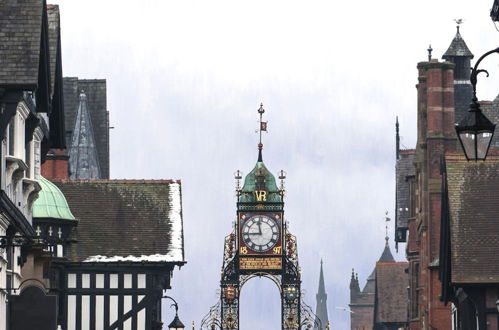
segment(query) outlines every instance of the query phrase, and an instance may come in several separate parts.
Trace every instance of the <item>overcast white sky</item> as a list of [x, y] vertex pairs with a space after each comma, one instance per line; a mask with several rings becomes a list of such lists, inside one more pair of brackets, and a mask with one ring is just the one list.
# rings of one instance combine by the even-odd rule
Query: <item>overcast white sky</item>
[[[174, 273], [172, 294], [180, 303], [180, 318], [187, 324], [199, 321], [217, 299], [224, 236], [230, 233], [235, 214], [235, 205], [233, 172], [238, 169], [248, 174], [257, 158], [257, 107], [263, 101], [270, 132], [264, 136], [264, 161], [274, 174], [282, 168], [288, 172], [286, 213], [292, 232], [297, 235], [305, 301], [314, 308], [320, 259], [324, 259], [329, 315], [334, 329], [349, 329], [349, 314], [337, 308], [348, 306], [350, 271], [355, 267], [362, 286], [383, 249], [385, 232], [383, 218], [386, 209], [393, 218], [394, 204], [394, 121], [399, 115], [403, 146], [411, 148], [415, 146], [417, 62], [426, 60], [428, 44], [432, 44], [434, 57], [441, 58], [455, 34], [454, 18], [465, 18], [461, 33], [475, 57], [497, 46], [499, 35], [488, 16], [493, 1], [439, 0], [402, 1], [398, 0], [321, 1], [267, 0], [239, 1], [196, 1], [60, 0], [63, 43], [63, 70], [65, 76], [107, 79], [108, 97], [111, 125], [111, 174], [113, 178], [158, 178], [182, 180], [186, 256], [189, 264]], [[252, 280], [243, 288], [241, 306], [241, 330], [280, 329], [280, 304], [278, 291], [269, 280]], [[480, 80], [480, 98], [490, 99], [497, 94], [499, 71], [496, 58], [482, 65], [490, 70], [492, 77]], [[172, 310], [166, 309], [165, 324], [172, 320]], [[395, 258], [403, 260], [403, 246]]]

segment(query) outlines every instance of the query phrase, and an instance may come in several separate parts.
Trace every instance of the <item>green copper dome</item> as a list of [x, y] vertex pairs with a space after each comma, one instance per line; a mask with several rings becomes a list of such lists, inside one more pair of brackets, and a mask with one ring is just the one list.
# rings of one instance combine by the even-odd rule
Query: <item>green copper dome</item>
[[239, 202], [257, 202], [256, 192], [260, 190], [266, 191], [266, 195], [265, 202], [282, 202], [282, 198], [279, 189], [278, 189], [274, 175], [268, 170], [263, 162], [260, 158], [254, 168], [245, 178], [243, 188], [242, 186]]
[[33, 203], [33, 218], [51, 218], [58, 219], [75, 220], [75, 219], [70, 210], [65, 197], [58, 187], [48, 180], [40, 176], [39, 182], [42, 189], [39, 193], [39, 198]]

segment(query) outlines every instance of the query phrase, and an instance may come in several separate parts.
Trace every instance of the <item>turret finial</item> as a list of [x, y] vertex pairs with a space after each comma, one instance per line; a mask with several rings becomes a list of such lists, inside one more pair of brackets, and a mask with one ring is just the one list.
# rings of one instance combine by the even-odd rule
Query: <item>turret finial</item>
[[428, 50], [427, 48], [428, 54], [428, 62], [431, 62], [432, 56], [432, 52], [433, 50], [430, 43]]
[[397, 161], [400, 157], [400, 139], [399, 130], [399, 126], [398, 115], [396, 118], [396, 153], [396, 159]]
[[262, 121], [262, 117], [265, 112], [265, 110], [263, 107], [263, 103], [261, 103], [258, 112], [260, 116], [260, 121], [259, 119], [260, 126], [258, 132], [259, 130], [259, 141], [258, 148], [259, 152], [258, 157], [258, 162], [262, 162], [263, 161], [262, 152], [263, 147], [262, 140], [262, 131], [268, 132], [267, 131], [267, 122]]

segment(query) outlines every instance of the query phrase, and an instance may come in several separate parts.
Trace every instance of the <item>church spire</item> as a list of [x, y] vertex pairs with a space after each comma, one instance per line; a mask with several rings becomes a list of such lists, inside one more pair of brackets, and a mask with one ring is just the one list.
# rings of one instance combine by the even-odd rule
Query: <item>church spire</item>
[[320, 272], [318, 292], [316, 295], [316, 319], [320, 320], [320, 322], [316, 322], [322, 326], [319, 328], [316, 327], [315, 329], [321, 330], [325, 329], [329, 322], [328, 318], [327, 305], [327, 295], [325, 289], [323, 270], [323, 262], [321, 258], [321, 263]]
[[79, 99], [79, 104], [72, 136], [72, 139], [69, 151], [70, 179], [96, 179], [100, 178], [100, 171], [96, 145], [90, 115], [88, 108], [86, 95], [82, 89]]

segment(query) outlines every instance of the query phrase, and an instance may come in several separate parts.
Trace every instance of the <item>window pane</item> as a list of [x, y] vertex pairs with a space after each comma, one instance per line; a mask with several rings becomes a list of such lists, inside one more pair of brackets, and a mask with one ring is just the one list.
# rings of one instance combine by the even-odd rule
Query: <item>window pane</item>
[[492, 138], [492, 134], [487, 132], [482, 132], [484, 133], [479, 133], [477, 136], [477, 151], [478, 159], [485, 159], [488, 148]]
[[460, 134], [460, 138], [463, 146], [464, 147], [464, 151], [469, 159], [476, 159], [475, 148], [475, 135], [471, 133], [465, 132], [464, 132]]

